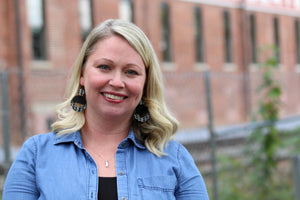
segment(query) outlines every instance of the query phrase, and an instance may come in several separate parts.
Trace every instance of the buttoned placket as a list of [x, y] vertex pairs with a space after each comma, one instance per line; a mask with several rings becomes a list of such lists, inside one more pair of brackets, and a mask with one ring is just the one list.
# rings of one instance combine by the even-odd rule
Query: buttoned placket
[[87, 184], [87, 190], [88, 199], [91, 200], [97, 200], [98, 196], [97, 193], [98, 195], [97, 189], [98, 191], [98, 174], [97, 167], [96, 163], [84, 147], [82, 143], [78, 138], [76, 141], [75, 139], [75, 144], [76, 144], [78, 148], [82, 149], [85, 155], [86, 159], [87, 171], [88, 174], [87, 179], [88, 177]]
[[128, 190], [128, 184], [127, 186], [128, 180], [126, 164], [126, 150], [128, 146], [127, 143], [127, 141], [123, 141], [118, 147], [116, 154], [116, 164], [117, 180], [118, 198], [119, 199], [124, 200], [128, 200], [128, 195], [129, 197]]
[[96, 200], [97, 198], [98, 182], [98, 178], [97, 167], [95, 162], [91, 156], [90, 156], [86, 150], [85, 149], [85, 153], [87, 157], [87, 161], [88, 179], [88, 188], [87, 186], [88, 192], [88, 199], [91, 200]]

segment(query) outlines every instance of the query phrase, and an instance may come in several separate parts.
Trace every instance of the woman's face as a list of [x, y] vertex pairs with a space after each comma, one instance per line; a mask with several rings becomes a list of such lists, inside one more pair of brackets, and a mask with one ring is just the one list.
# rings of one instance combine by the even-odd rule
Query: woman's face
[[120, 117], [124, 119], [129, 119], [132, 115], [134, 110], [143, 96], [143, 90], [146, 78], [146, 71], [144, 63], [141, 57], [131, 45], [123, 38], [119, 36], [111, 36], [96, 43], [93, 51], [86, 61], [83, 73], [80, 79], [80, 84], [85, 88], [87, 104], [86, 115], [97, 117], [104, 117], [108, 118], [113, 117]]

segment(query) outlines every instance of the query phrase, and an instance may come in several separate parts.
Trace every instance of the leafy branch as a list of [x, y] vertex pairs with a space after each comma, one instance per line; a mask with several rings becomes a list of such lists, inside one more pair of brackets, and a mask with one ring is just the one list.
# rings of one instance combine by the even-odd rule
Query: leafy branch
[[[275, 78], [274, 72], [277, 68], [276, 48], [272, 47], [271, 49], [273, 53], [267, 60], [260, 65], [260, 67], [262, 74], [262, 83], [258, 86], [257, 90], [257, 94], [260, 98], [258, 102], [258, 106], [257, 119], [269, 122], [267, 126], [259, 127], [252, 132], [250, 139], [255, 145], [254, 145], [257, 149], [253, 154], [252, 160], [253, 172], [253, 180], [258, 190], [259, 199], [265, 199], [271, 191], [269, 189], [270, 182], [272, 181], [272, 173], [277, 167], [276, 157], [276, 153], [280, 145], [280, 141], [277, 129], [276, 130], [275, 124], [278, 119], [279, 115], [280, 108], [282, 104], [280, 99], [282, 92], [281, 86], [279, 82]], [[264, 48], [264, 51], [268, 50], [268, 48]]]

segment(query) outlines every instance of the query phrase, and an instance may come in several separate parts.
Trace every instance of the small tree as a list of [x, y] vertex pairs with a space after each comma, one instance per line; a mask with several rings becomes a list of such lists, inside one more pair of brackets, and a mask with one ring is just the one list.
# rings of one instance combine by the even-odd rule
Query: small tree
[[[241, 156], [242, 157], [238, 157], [227, 155], [219, 155], [218, 162], [220, 167], [218, 177], [220, 187], [220, 199], [225, 200], [235, 200], [239, 199], [248, 200], [256, 199], [261, 200], [271, 200], [292, 199], [293, 197], [292, 183], [289, 176], [282, 176], [282, 171], [280, 172], [277, 168], [277, 160], [276, 156], [277, 150], [281, 147], [281, 143], [279, 139], [279, 134], [275, 127], [275, 124], [279, 117], [279, 112], [282, 105], [280, 100], [281, 92], [281, 87], [280, 82], [276, 80], [274, 73], [277, 67], [277, 60], [275, 56], [275, 48], [266, 47], [261, 51], [265, 54], [268, 49], [274, 54], [268, 57], [266, 61], [262, 63], [260, 67], [262, 76], [262, 80], [256, 91], [258, 98], [257, 104], [258, 110], [255, 115], [255, 120], [264, 121], [264, 123], [252, 131], [248, 140], [249, 143], [245, 146], [245, 150]], [[289, 141], [287, 145], [296, 144], [297, 141]]]
[[[274, 76], [274, 71], [278, 66], [277, 58], [275, 57], [277, 49], [273, 46], [271, 49], [273, 53], [267, 60], [260, 65], [260, 68], [262, 72], [262, 82], [257, 89], [257, 93], [259, 97], [258, 106], [258, 111], [256, 115], [257, 119], [264, 121], [264, 125], [257, 128], [252, 132], [250, 138], [250, 142], [254, 144], [255, 149], [252, 153], [253, 179], [253, 184], [256, 188], [258, 199], [268, 199], [270, 191], [270, 187], [272, 184], [272, 173], [277, 167], [276, 156], [276, 152], [280, 145], [280, 142], [278, 132], [275, 127], [275, 124], [278, 119], [281, 102], [280, 97], [282, 93], [281, 86]], [[269, 49], [267, 48], [263, 48], [263, 52]]]

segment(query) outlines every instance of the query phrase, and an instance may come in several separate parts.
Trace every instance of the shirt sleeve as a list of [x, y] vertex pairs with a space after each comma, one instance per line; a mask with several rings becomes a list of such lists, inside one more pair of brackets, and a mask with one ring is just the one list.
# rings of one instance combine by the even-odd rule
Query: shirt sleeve
[[180, 144], [178, 151], [178, 159], [180, 167], [180, 170], [178, 174], [178, 185], [175, 192], [176, 200], [187, 200], [185, 199], [194, 200], [209, 200], [209, 199], [205, 183], [192, 157], [185, 147], [181, 145]]
[[35, 169], [37, 149], [36, 143], [34, 138], [29, 138], [23, 145], [21, 149], [11, 167], [6, 178], [4, 187], [3, 192], [3, 200], [20, 200], [27, 199], [34, 200], [39, 198], [39, 194], [36, 183], [36, 178]]

